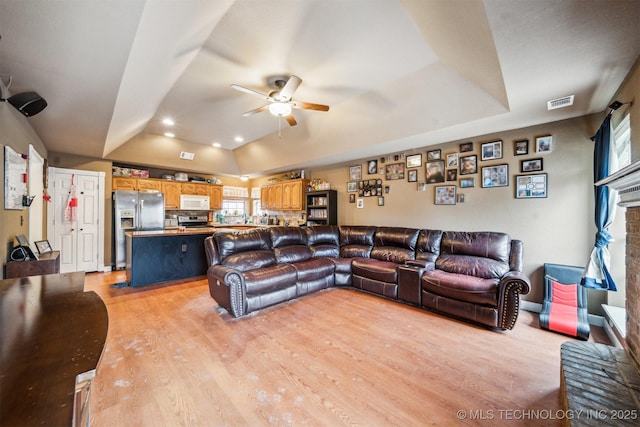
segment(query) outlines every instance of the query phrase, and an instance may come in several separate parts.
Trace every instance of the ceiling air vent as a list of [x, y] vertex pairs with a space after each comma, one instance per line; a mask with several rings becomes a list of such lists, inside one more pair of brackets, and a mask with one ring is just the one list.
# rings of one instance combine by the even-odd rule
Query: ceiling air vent
[[180, 155], [180, 159], [187, 160], [193, 160], [195, 155], [194, 153], [186, 152], [181, 152]]
[[573, 105], [574, 99], [574, 95], [569, 95], [571, 96], [567, 96], [547, 101], [547, 109], [550, 110], [561, 108]]

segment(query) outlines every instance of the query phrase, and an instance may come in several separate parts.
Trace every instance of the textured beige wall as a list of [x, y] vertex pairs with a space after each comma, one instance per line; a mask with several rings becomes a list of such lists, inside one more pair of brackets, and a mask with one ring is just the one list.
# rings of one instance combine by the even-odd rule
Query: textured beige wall
[[[474, 188], [458, 189], [465, 197], [465, 202], [450, 206], [434, 205], [434, 184], [428, 184], [426, 193], [417, 191], [417, 184], [401, 180], [385, 181], [383, 175], [367, 175], [365, 159], [338, 166], [310, 171], [311, 178], [327, 179], [338, 192], [338, 224], [384, 225], [471, 231], [503, 231], [524, 242], [524, 272], [532, 278], [533, 290], [525, 299], [534, 302], [541, 302], [543, 298], [542, 279], [542, 265], [546, 262], [585, 266], [593, 245], [596, 231], [593, 218], [593, 177], [592, 170], [593, 144], [590, 138], [599, 126], [604, 114], [590, 116], [480, 136], [404, 152], [405, 156], [421, 152], [424, 164], [419, 170], [419, 180], [424, 180], [426, 155], [427, 150], [440, 149], [444, 160], [448, 154], [458, 152], [460, 143], [473, 142], [479, 169]], [[542, 157], [544, 172], [548, 174], [548, 197], [541, 199], [515, 199], [515, 175], [520, 174], [520, 160]], [[383, 178], [383, 185], [390, 187], [390, 192], [386, 194], [384, 206], [378, 206], [376, 197], [364, 198], [364, 209], [358, 209], [355, 204], [349, 202], [346, 186], [349, 165], [363, 165], [363, 179]], [[613, 262], [614, 279], [624, 281], [624, 214], [619, 211], [612, 232], [617, 241], [610, 246]], [[507, 163], [509, 167], [509, 187], [480, 188], [480, 167]], [[480, 161], [480, 144], [495, 140], [503, 140], [503, 158], [498, 160]], [[536, 135], [553, 135], [553, 152], [537, 155], [533, 146]], [[590, 312], [600, 312], [599, 304], [607, 300], [605, 292], [590, 292]], [[513, 140], [529, 139], [529, 154], [525, 156], [514, 156]]]

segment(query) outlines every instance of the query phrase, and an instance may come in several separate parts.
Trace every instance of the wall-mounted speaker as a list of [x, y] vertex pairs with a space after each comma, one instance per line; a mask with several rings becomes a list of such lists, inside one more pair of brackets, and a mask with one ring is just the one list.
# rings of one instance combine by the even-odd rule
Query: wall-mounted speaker
[[39, 95], [35, 92], [24, 92], [11, 96], [6, 100], [24, 115], [28, 117], [35, 115], [42, 111], [47, 106], [47, 102]]

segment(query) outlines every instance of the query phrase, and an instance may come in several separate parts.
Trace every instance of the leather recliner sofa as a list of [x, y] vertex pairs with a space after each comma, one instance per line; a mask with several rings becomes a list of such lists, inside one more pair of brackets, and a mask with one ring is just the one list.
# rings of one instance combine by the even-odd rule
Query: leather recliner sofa
[[207, 276], [211, 296], [236, 318], [260, 309], [329, 287], [351, 287], [392, 299], [502, 330], [512, 329], [518, 316], [519, 295], [529, 293], [530, 281], [522, 272], [523, 245], [521, 241], [511, 239], [506, 233], [486, 232], [461, 232], [395, 227], [355, 226], [311, 226], [307, 227], [275, 227], [236, 231], [218, 231], [204, 241], [209, 265]]

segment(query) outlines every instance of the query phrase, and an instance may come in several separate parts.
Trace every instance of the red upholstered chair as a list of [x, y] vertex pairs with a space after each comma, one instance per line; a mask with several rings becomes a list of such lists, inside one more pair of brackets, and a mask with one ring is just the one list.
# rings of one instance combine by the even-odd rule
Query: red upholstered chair
[[588, 322], [587, 303], [587, 290], [580, 283], [584, 267], [579, 267], [545, 263], [544, 268], [544, 278], [545, 294], [542, 311], [539, 317], [540, 328], [550, 330], [585, 340], [589, 339], [590, 327]]

